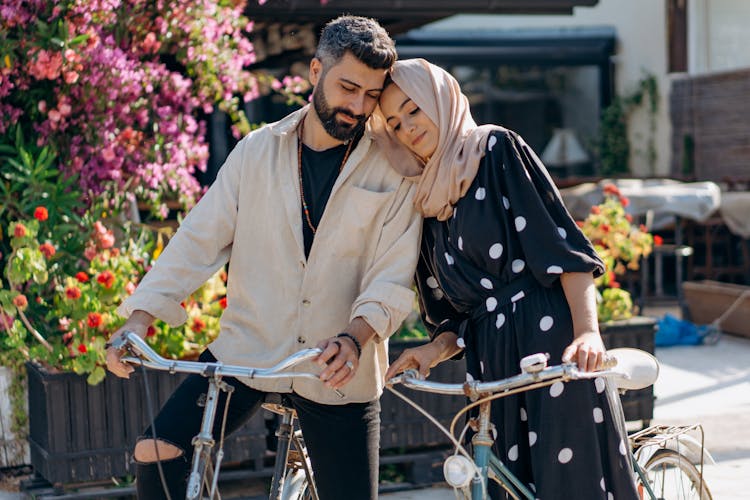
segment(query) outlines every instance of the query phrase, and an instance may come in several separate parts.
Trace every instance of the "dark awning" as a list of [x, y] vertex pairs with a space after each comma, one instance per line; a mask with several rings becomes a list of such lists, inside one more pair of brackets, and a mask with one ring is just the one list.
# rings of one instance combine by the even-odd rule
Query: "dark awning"
[[255, 0], [250, 0], [246, 8], [246, 14], [254, 21], [264, 23], [312, 23], [318, 26], [342, 14], [352, 14], [376, 18], [393, 35], [398, 34], [436, 20], [459, 14], [571, 14], [574, 6], [595, 6], [599, 0], [329, 0], [325, 2], [318, 0], [270, 0], [262, 6]]
[[492, 64], [591, 65], [608, 65], [615, 49], [616, 33], [613, 27], [594, 27], [484, 30], [455, 30], [445, 31], [421, 29], [396, 37], [399, 58], [423, 57], [431, 61], [450, 64], [483, 62]]

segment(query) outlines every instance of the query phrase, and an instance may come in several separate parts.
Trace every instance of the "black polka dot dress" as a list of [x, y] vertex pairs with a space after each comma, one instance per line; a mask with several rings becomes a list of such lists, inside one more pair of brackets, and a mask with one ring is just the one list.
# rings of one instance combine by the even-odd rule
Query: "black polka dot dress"
[[[552, 364], [560, 363], [563, 351], [574, 338], [570, 311], [559, 280], [563, 272], [603, 273], [603, 263], [564, 207], [558, 193], [538, 158], [516, 133], [496, 130], [488, 137], [487, 150], [470, 190], [457, 203], [450, 220], [425, 219], [417, 281], [424, 320], [434, 336], [448, 330], [459, 334], [459, 345], [464, 345], [469, 379], [491, 381], [518, 374], [520, 358], [538, 352], [550, 353]], [[570, 498], [613, 500], [637, 498], [633, 482], [626, 436], [621, 433], [622, 415], [619, 403], [602, 379], [554, 385], [498, 400], [492, 406], [492, 419], [497, 431], [494, 453], [542, 500]]]

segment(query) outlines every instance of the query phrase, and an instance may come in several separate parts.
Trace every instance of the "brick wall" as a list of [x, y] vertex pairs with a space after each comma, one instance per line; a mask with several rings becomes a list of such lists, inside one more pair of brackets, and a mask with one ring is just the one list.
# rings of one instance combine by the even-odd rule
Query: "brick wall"
[[[689, 77], [680, 77], [672, 82], [670, 110], [673, 127], [671, 174], [677, 176], [685, 175], [684, 166], [692, 157], [693, 175], [697, 180], [732, 181], [747, 181], [750, 177], [750, 68], [736, 71]], [[690, 139], [692, 139], [692, 155], [691, 150]]]

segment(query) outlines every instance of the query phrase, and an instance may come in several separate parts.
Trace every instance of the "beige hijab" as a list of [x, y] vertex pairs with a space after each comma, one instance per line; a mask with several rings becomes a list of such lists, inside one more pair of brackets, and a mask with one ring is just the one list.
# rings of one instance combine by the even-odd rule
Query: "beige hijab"
[[[411, 59], [396, 62], [392, 71], [392, 79], [411, 100], [423, 110], [438, 127], [439, 137], [437, 149], [425, 164], [414, 155], [392, 162], [395, 169], [418, 185], [413, 205], [426, 217], [436, 217], [440, 220], [446, 220], [453, 214], [453, 206], [467, 191], [476, 176], [480, 161], [485, 153], [488, 134], [494, 130], [506, 130], [501, 127], [491, 125], [477, 126], [471, 115], [468, 101], [454, 77], [441, 68], [421, 59]], [[390, 142], [396, 140], [392, 131], [388, 129]], [[393, 147], [385, 149], [394, 151]]]

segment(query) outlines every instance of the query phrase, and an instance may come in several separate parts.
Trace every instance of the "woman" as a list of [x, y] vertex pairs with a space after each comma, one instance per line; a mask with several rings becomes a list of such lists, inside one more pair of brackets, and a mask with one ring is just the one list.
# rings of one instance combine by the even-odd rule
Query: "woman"
[[[424, 321], [433, 334], [431, 343], [404, 352], [387, 371], [386, 379], [412, 367], [426, 375], [431, 367], [465, 350], [469, 379], [491, 381], [517, 374], [521, 357], [538, 352], [549, 352], [552, 363], [574, 360], [585, 371], [599, 368], [605, 353], [596, 316], [594, 276], [603, 273], [604, 266], [591, 245], [572, 220], [540, 160], [518, 134], [498, 126], [477, 126], [471, 117], [468, 102], [455, 79], [445, 71], [421, 59], [398, 62], [380, 99], [380, 108], [391, 135], [414, 154], [398, 167], [418, 184], [414, 204], [425, 217], [417, 281]], [[619, 402], [606, 387], [603, 379], [560, 384], [495, 401], [492, 414], [498, 433], [494, 452], [539, 498], [624, 499], [636, 498]]]

